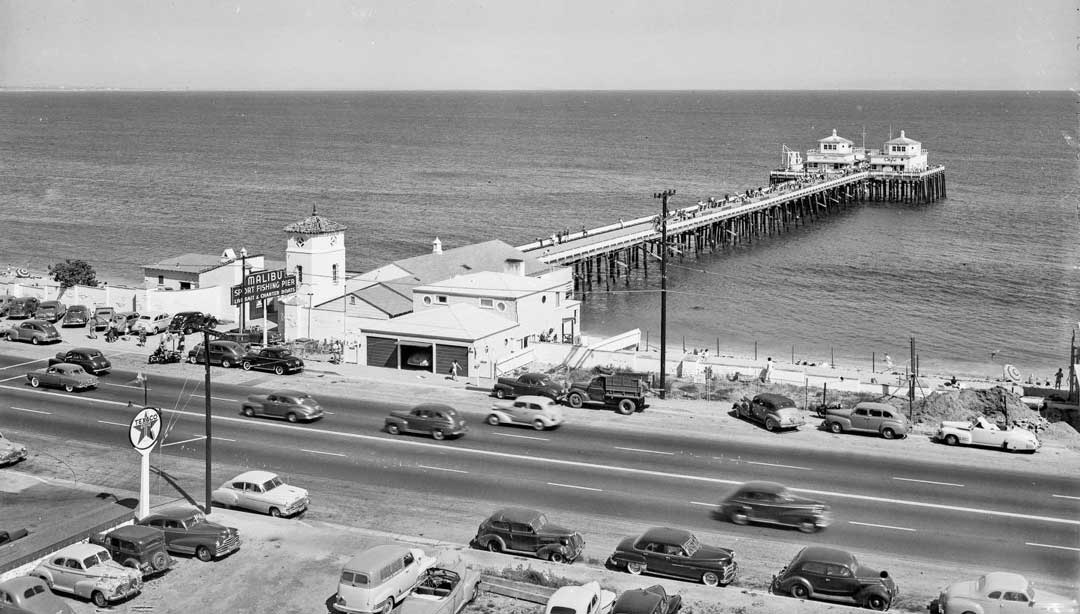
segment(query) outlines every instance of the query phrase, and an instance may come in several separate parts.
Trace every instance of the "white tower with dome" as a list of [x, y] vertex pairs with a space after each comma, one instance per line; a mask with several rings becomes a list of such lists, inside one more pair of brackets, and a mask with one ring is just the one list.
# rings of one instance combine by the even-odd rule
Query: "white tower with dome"
[[283, 231], [289, 235], [286, 253], [286, 273], [297, 276], [297, 296], [306, 305], [310, 293], [315, 303], [332, 296], [339, 296], [345, 283], [346, 249], [344, 243], [344, 233], [346, 226], [318, 215], [314, 205], [311, 216], [285, 227]]

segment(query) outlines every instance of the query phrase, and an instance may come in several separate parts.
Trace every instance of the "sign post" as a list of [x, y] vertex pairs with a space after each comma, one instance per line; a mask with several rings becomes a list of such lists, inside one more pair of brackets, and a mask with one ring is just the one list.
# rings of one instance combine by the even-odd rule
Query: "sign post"
[[161, 430], [161, 415], [158, 409], [150, 407], [143, 407], [132, 419], [129, 429], [129, 439], [133, 447], [141, 456], [140, 485], [140, 493], [138, 515], [140, 519], [149, 515], [149, 455], [160, 436]]

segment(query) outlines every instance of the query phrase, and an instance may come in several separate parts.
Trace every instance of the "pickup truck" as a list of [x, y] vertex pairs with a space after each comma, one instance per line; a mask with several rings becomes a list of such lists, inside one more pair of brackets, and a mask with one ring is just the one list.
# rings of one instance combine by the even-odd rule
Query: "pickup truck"
[[545, 396], [554, 400], [560, 399], [563, 394], [563, 387], [551, 379], [549, 375], [541, 373], [524, 373], [517, 377], [499, 377], [491, 393], [498, 399], [513, 398], [526, 395], [539, 396]]
[[565, 397], [567, 404], [576, 409], [588, 404], [600, 404], [613, 409], [624, 415], [642, 411], [648, 406], [644, 398], [646, 387], [644, 381], [645, 375], [638, 373], [617, 373], [608, 375], [598, 375], [588, 382], [577, 382], [572, 384]]

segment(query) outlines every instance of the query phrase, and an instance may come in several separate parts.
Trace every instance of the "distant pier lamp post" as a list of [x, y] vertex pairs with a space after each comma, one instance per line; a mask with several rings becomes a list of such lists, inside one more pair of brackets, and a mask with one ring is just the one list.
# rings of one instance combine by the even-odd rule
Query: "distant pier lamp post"
[[668, 253], [667, 236], [668, 199], [677, 192], [673, 189], [669, 189], [654, 194], [654, 198], [662, 199], [661, 226], [661, 297], [660, 330], [660, 369], [659, 392], [661, 400], [666, 398], [666, 335], [667, 301], [666, 288], [667, 284], [666, 271], [666, 262]]

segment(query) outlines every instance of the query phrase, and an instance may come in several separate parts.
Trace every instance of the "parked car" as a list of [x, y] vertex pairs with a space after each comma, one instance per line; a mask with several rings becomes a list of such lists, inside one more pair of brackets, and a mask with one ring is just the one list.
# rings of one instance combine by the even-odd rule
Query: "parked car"
[[332, 606], [338, 611], [349, 613], [370, 613], [389, 614], [398, 602], [406, 596], [417, 586], [426, 570], [435, 566], [438, 561], [433, 557], [428, 557], [421, 549], [395, 545], [381, 545], [369, 549], [355, 556], [344, 565]]
[[676, 614], [682, 609], [682, 596], [668, 594], [662, 585], [655, 585], [649, 587], [629, 590], [621, 593], [612, 608], [611, 614]]
[[804, 547], [772, 580], [771, 591], [778, 594], [787, 594], [800, 599], [819, 599], [851, 603], [874, 610], [884, 611], [890, 607], [899, 592], [898, 586], [885, 570], [880, 572], [860, 564], [852, 554], [842, 550], [819, 546]]
[[0, 295], [0, 317], [6, 317], [7, 315], [10, 303], [16, 298], [6, 294], [4, 295]]
[[634, 575], [646, 573], [703, 583], [708, 586], [727, 585], [735, 579], [738, 569], [733, 550], [714, 546], [703, 545], [691, 531], [671, 528], [651, 528], [639, 537], [627, 537], [622, 540], [607, 561], [610, 566], [623, 569]]
[[562, 410], [555, 400], [545, 396], [533, 396], [525, 395], [515, 399], [495, 402], [491, 412], [487, 418], [487, 422], [493, 426], [501, 424], [514, 424], [531, 426], [537, 430], [542, 430], [556, 427], [562, 424], [564, 420]]
[[397, 614], [457, 614], [473, 601], [479, 592], [480, 572], [468, 568], [463, 559], [458, 557], [451, 562], [439, 561], [436, 566], [424, 571], [415, 587], [397, 609]]
[[558, 401], [563, 395], [563, 386], [552, 379], [549, 375], [541, 373], [525, 373], [515, 378], [499, 377], [493, 389], [492, 394], [499, 399], [528, 395], [535, 396], [545, 396]]
[[24, 528], [13, 530], [14, 531], [0, 530], [0, 545], [5, 545], [26, 537], [29, 535], [29, 531]]
[[40, 302], [36, 297], [16, 297], [9, 302], [7, 306], [7, 316], [10, 319], [23, 318], [34, 318]]
[[165, 534], [166, 546], [169, 552], [193, 555], [205, 562], [224, 556], [239, 549], [241, 542], [238, 529], [221, 525], [208, 521], [203, 513], [196, 508], [182, 506], [162, 509], [139, 520], [137, 524], [153, 527], [163, 530]]
[[161, 529], [138, 525], [126, 525], [105, 533], [94, 534], [90, 538], [90, 543], [101, 546], [108, 550], [113, 559], [127, 567], [138, 569], [144, 577], [165, 572], [173, 565], [174, 561], [167, 553], [164, 534]]
[[92, 321], [95, 330], [104, 330], [108, 328], [110, 323], [115, 318], [116, 312], [115, 308], [110, 306], [95, 307]]
[[932, 601], [929, 608], [930, 614], [1039, 614], [1079, 614], [1080, 610], [1077, 599], [1036, 588], [1022, 575], [1008, 572], [992, 572], [973, 580], [953, 583], [943, 590], [938, 598]]
[[269, 371], [279, 375], [287, 373], [298, 373], [303, 371], [305, 365], [302, 359], [293, 355], [287, 347], [264, 347], [255, 352], [247, 352], [241, 359], [241, 366], [246, 371], [252, 370]]
[[[211, 364], [218, 364], [224, 368], [240, 366], [246, 351], [241, 345], [233, 341], [219, 340], [210, 340], [209, 345], [209, 358]], [[199, 343], [188, 353], [188, 361], [193, 364], [206, 363], [206, 353], [203, 348], [203, 344]]]
[[55, 323], [61, 320], [66, 313], [67, 308], [62, 302], [54, 300], [48, 300], [40, 303], [37, 308], [34, 317], [51, 323]]
[[614, 592], [602, 589], [598, 581], [591, 581], [583, 585], [565, 585], [559, 588], [549, 597], [545, 609], [545, 614], [609, 614], [616, 597]]
[[68, 307], [61, 322], [61, 327], [68, 327], [73, 326], [82, 327], [87, 325], [91, 321], [92, 316], [87, 306], [79, 304]]
[[33, 371], [25, 376], [32, 387], [37, 388], [43, 386], [61, 388], [68, 392], [72, 392], [76, 390], [85, 390], [98, 387], [98, 378], [85, 372], [81, 366], [67, 363], [59, 363], [51, 366]]
[[484, 549], [494, 552], [504, 552], [529, 555], [555, 562], [571, 563], [581, 556], [585, 544], [583, 536], [578, 532], [549, 522], [546, 514], [529, 508], [507, 507], [496, 511], [480, 524], [476, 535], [470, 543], [473, 548]]
[[62, 340], [59, 333], [51, 323], [35, 319], [30, 319], [21, 322], [9, 329], [7, 336], [8, 341], [18, 341], [29, 342], [35, 345], [47, 343], [58, 343]]
[[573, 408], [580, 408], [587, 405], [601, 404], [608, 408], [615, 409], [619, 414], [627, 415], [645, 410], [648, 406], [645, 402], [646, 387], [644, 374], [634, 373], [616, 373], [595, 376], [587, 382], [573, 382], [565, 395], [565, 402]]
[[297, 422], [302, 421], [309, 422], [323, 417], [323, 408], [309, 393], [292, 390], [280, 390], [267, 394], [253, 394], [248, 396], [241, 409], [245, 416], [269, 416], [275, 418], [283, 418], [291, 422]]
[[862, 432], [877, 433], [886, 439], [893, 439], [897, 437], [906, 437], [910, 429], [907, 419], [902, 413], [889, 404], [873, 402], [860, 402], [850, 409], [830, 407], [825, 409], [825, 416], [824, 421], [830, 431], [837, 434], [845, 432]]
[[733, 405], [739, 417], [760, 423], [771, 433], [781, 429], [796, 429], [806, 423], [805, 419], [795, 405], [794, 401], [782, 395], [771, 393], [761, 393], [750, 399], [744, 398]]
[[385, 419], [385, 430], [393, 436], [403, 432], [407, 433], [430, 434], [435, 440], [442, 440], [446, 437], [462, 436], [469, 430], [464, 420], [455, 409], [447, 405], [435, 403], [422, 403], [407, 411], [395, 410]]
[[730, 495], [722, 501], [714, 512], [714, 517], [742, 525], [752, 522], [794, 527], [805, 533], [813, 533], [828, 526], [832, 520], [829, 507], [822, 502], [797, 496], [786, 487], [778, 483], [763, 481], [751, 481], [743, 484]]
[[0, 614], [74, 614], [73, 610], [60, 598], [56, 596], [40, 578], [29, 576], [20, 576], [0, 583]]
[[11, 465], [19, 462], [27, 458], [28, 452], [25, 445], [17, 443], [5, 437], [0, 432], [0, 466]]
[[139, 570], [125, 567], [112, 560], [109, 552], [100, 546], [88, 543], [77, 543], [61, 549], [50, 556], [31, 571], [30, 575], [40, 578], [53, 590], [68, 593], [91, 600], [96, 607], [103, 608], [114, 602], [136, 595], [142, 590], [142, 576]]
[[212, 328], [216, 327], [218, 323], [217, 319], [213, 316], [199, 311], [183, 311], [174, 315], [172, 320], [169, 325], [168, 332], [177, 333], [183, 332], [186, 335], [190, 335], [197, 330], [203, 327]]
[[1041, 447], [1041, 443], [1034, 433], [1026, 429], [1018, 427], [1013, 427], [1003, 431], [996, 425], [988, 421], [980, 415], [968, 422], [958, 421], [942, 421], [933, 439], [951, 446], [959, 444], [1000, 448], [1007, 451], [1027, 451], [1033, 453]]
[[133, 332], [137, 333], [141, 330], [145, 330], [148, 335], [158, 334], [167, 331], [172, 319], [168, 313], [159, 312], [141, 314], [138, 319], [131, 327]]
[[113, 321], [119, 334], [124, 335], [133, 332], [133, 327], [140, 317], [139, 313], [134, 311], [118, 312], [113, 317]]
[[268, 514], [275, 517], [296, 515], [306, 510], [310, 501], [307, 490], [285, 484], [278, 475], [265, 471], [246, 471], [227, 481], [220, 487], [212, 492], [211, 501], [228, 508], [238, 507]]
[[111, 363], [98, 349], [85, 347], [79, 347], [63, 352], [58, 352], [55, 357], [49, 359], [49, 365], [54, 365], [60, 363], [66, 363], [79, 365], [88, 373], [95, 375], [108, 372], [111, 368]]

